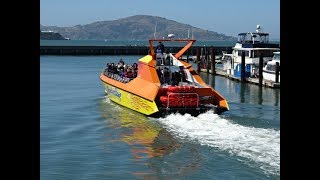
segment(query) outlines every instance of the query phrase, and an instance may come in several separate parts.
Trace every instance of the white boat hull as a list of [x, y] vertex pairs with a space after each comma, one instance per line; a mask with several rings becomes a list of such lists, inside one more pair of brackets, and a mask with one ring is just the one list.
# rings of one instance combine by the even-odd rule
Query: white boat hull
[[[268, 80], [271, 81], [276, 82], [276, 79], [275, 72], [271, 72], [263, 71], [263, 78], [264, 80]], [[280, 71], [279, 74], [279, 80], [278, 78], [279, 81], [277, 82], [280, 82]]]

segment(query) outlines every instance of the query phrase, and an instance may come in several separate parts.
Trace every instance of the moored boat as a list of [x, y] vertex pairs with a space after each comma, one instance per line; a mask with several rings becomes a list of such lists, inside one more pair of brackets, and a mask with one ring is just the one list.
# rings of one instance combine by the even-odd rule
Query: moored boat
[[[241, 74], [241, 68], [242, 54], [244, 51], [245, 57], [245, 78], [258, 76], [257, 75], [259, 67], [259, 59], [262, 55], [264, 65], [273, 58], [273, 53], [280, 50], [279, 44], [269, 42], [269, 33], [263, 32], [261, 26], [257, 24], [256, 32], [246, 32], [238, 34], [238, 39], [233, 49], [232, 54], [226, 54], [221, 61], [224, 67], [227, 67], [227, 74], [230, 74], [240, 78]], [[226, 58], [231, 56], [231, 62], [230, 58]]]
[[275, 82], [276, 82], [276, 78], [277, 62], [279, 66], [279, 71], [278, 82], [280, 82], [280, 50], [279, 52], [275, 52], [273, 53], [274, 55], [272, 59], [273, 60], [268, 61], [266, 65], [263, 68], [263, 79], [268, 80]]
[[[108, 97], [114, 102], [149, 116], [163, 116], [168, 114], [177, 112], [182, 114], [187, 113], [196, 116], [211, 109], [218, 114], [229, 110], [227, 100], [215, 90], [204, 82], [189, 63], [185, 62], [182, 56], [194, 43], [197, 40], [187, 39], [171, 39], [150, 39], [149, 42], [150, 49], [149, 54], [139, 59], [135, 67], [123, 68], [110, 64], [101, 72], [100, 77]], [[155, 42], [164, 42], [168, 43], [175, 42], [182, 42], [186, 43], [179, 51], [175, 53], [167, 51], [159, 56], [156, 54], [153, 43]]]

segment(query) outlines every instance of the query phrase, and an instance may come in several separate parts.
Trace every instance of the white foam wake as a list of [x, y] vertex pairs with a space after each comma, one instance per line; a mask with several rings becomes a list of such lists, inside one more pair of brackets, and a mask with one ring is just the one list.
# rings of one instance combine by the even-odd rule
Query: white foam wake
[[170, 115], [165, 118], [159, 118], [158, 121], [164, 125], [172, 133], [181, 138], [183, 138], [198, 142], [202, 145], [218, 148], [223, 151], [226, 151], [232, 154], [240, 157], [244, 157], [249, 165], [251, 160], [259, 164], [257, 165], [267, 173], [275, 174], [279, 174], [280, 170], [280, 131], [260, 128], [248, 127], [233, 123], [228, 120], [223, 118], [218, 115], [211, 112], [207, 112], [196, 117], [193, 117], [188, 114], [185, 115], [177, 114]]

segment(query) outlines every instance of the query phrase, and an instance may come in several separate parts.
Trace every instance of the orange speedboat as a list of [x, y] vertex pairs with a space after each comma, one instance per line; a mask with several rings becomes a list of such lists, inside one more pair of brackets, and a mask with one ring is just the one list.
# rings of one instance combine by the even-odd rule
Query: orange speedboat
[[[114, 102], [149, 116], [164, 116], [168, 114], [177, 112], [182, 114], [187, 113], [196, 116], [211, 109], [218, 114], [230, 109], [225, 98], [204, 82], [189, 63], [185, 62], [182, 56], [192, 45], [197, 40], [185, 39], [150, 39], [149, 42], [150, 49], [149, 54], [139, 59], [136, 67], [122, 68], [119, 66], [108, 65], [100, 74], [100, 78], [105, 88], [108, 98]], [[187, 43], [176, 53], [166, 52], [156, 53], [154, 49], [153, 42], [163, 42], [161, 41], [180, 42]]]

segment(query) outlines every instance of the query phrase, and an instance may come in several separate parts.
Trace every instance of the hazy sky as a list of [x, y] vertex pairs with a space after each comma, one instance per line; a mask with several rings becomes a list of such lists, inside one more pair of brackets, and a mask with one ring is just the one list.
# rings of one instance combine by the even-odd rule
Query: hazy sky
[[199, 28], [237, 37], [237, 34], [242, 32], [255, 31], [256, 25], [261, 25], [264, 32], [269, 32], [271, 39], [280, 39], [280, 0], [161, 0], [157, 1], [153, 0], [40, 0], [40, 24], [47, 26], [58, 26], [62, 27], [88, 24], [93, 22], [100, 21], [115, 20], [126, 17], [136, 15], [149, 15], [162, 17]]

